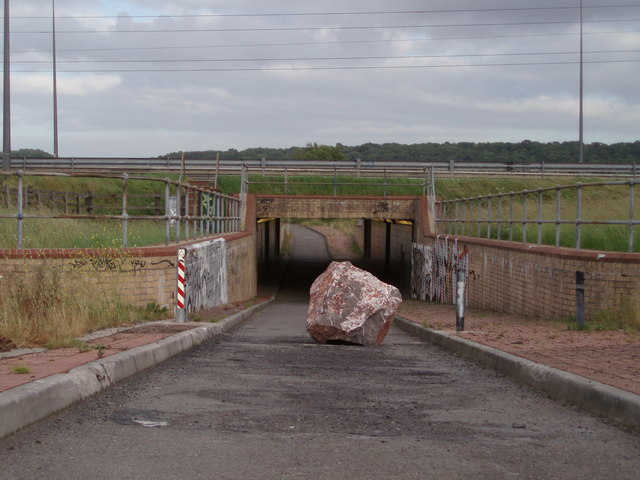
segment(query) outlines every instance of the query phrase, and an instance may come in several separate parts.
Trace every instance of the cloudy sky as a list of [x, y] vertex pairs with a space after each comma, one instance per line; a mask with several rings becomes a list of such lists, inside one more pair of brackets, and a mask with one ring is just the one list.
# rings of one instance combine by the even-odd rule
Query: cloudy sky
[[[580, 22], [579, 0], [325, 0], [321, 2], [284, 0], [55, 0], [58, 84], [59, 156], [155, 156], [174, 151], [303, 145], [311, 141], [326, 144], [517, 141], [565, 141], [578, 139]], [[640, 0], [583, 0], [584, 96], [584, 141], [610, 143], [640, 139]], [[11, 0], [12, 148], [39, 148], [53, 153], [52, 10], [50, 0]]]

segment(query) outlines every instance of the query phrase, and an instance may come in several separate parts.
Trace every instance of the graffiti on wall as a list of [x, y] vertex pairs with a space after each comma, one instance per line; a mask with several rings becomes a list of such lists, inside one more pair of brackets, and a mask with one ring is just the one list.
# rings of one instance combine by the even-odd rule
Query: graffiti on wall
[[195, 244], [186, 248], [185, 265], [186, 269], [185, 280], [186, 285], [185, 300], [185, 307], [189, 313], [228, 303], [227, 280], [227, 245], [224, 239], [220, 238], [211, 241]]
[[[146, 259], [121, 257], [114, 258], [108, 257], [85, 257], [72, 259], [69, 263], [69, 267], [71, 271], [111, 272], [123, 273], [128, 272], [139, 273], [147, 267], [147, 263]], [[164, 262], [168, 262], [166, 259]]]
[[465, 283], [468, 284], [469, 268], [469, 252], [465, 247], [460, 249], [457, 239], [438, 236], [434, 241], [432, 246], [414, 243], [412, 245], [412, 266], [411, 283], [412, 297], [417, 299], [442, 303], [455, 303], [456, 275], [458, 271], [462, 272]]

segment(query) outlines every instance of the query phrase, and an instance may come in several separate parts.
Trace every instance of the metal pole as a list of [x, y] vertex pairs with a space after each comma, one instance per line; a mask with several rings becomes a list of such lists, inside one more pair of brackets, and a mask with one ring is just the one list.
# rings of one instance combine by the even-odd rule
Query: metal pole
[[52, 45], [53, 55], [52, 59], [53, 75], [53, 111], [54, 145], [54, 157], [58, 158], [59, 154], [58, 149], [58, 110], [57, 87], [57, 60], [56, 37], [55, 5], [55, 0], [52, 0], [52, 30], [53, 34]]
[[17, 200], [17, 248], [22, 250], [23, 246], [23, 220], [24, 216], [23, 211], [23, 172], [19, 171], [17, 174], [18, 179]]
[[514, 193], [510, 191], [509, 210], [509, 241], [513, 241], [513, 222], [514, 208], [513, 203], [514, 197], [513, 199]]
[[579, 92], [580, 99], [579, 100], [579, 157], [578, 161], [581, 165], [584, 161], [583, 124], [583, 13], [582, 0], [580, 0], [580, 55]]
[[4, 0], [4, 62], [3, 85], [3, 158], [2, 167], [3, 171], [9, 171], [11, 167], [11, 122], [10, 99], [10, 13], [9, 0]]
[[487, 201], [487, 239], [491, 239], [491, 219], [492, 221], [491, 214], [491, 198], [488, 198]]
[[540, 187], [537, 193], [538, 215], [538, 235], [537, 244], [540, 245], [542, 244], [543, 225], [542, 220], [543, 212], [542, 193]]
[[501, 194], [498, 198], [498, 210], [497, 217], [498, 221], [497, 230], [497, 239], [499, 240], [503, 239], [501, 237], [502, 213], [502, 196]]
[[122, 247], [125, 248], [128, 246], [128, 215], [127, 211], [128, 193], [128, 174], [124, 173], [122, 178], [123, 182], [122, 214]]
[[456, 331], [460, 332], [464, 330], [465, 288], [464, 273], [463, 269], [458, 266], [456, 273], [456, 293], [455, 291], [456, 299]]
[[170, 240], [170, 207], [169, 203], [170, 191], [170, 178], [165, 178], [165, 245], [168, 245]]
[[577, 195], [576, 218], [576, 249], [581, 249], [581, 223], [582, 201], [582, 192], [581, 183], [577, 183]]
[[633, 224], [635, 213], [635, 181], [633, 180], [629, 182], [630, 189], [629, 190], [629, 214], [628, 237], [628, 252], [631, 253], [633, 252], [634, 236], [634, 224]]
[[561, 209], [561, 195], [560, 188], [556, 186], [556, 211], [555, 234], [555, 246], [558, 247], [560, 246], [560, 231]]
[[523, 208], [522, 216], [522, 242], [525, 243], [527, 242], [527, 222], [528, 218], [527, 209], [527, 193], [523, 193], [523, 203], [522, 210]]

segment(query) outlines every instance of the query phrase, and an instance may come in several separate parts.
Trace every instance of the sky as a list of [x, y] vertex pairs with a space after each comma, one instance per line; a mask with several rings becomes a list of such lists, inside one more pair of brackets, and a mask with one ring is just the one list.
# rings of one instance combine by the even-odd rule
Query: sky
[[[579, 139], [580, 69], [580, 38], [583, 43], [584, 143], [632, 142], [640, 139], [640, 0], [583, 0], [581, 37], [579, 0], [331, 0], [299, 2], [284, 0], [55, 0], [59, 156], [155, 157], [169, 152], [300, 146], [313, 142], [330, 145], [373, 143], [575, 141]], [[48, 0], [10, 0], [12, 149], [37, 148], [53, 153], [53, 37], [52, 2]]]

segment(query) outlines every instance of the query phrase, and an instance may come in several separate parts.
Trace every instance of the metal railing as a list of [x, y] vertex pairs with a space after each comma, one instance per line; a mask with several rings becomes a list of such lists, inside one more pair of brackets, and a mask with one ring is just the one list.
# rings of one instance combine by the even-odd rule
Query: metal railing
[[[164, 222], [164, 244], [168, 245], [171, 241], [173, 229], [175, 242], [224, 233], [236, 232], [240, 230], [242, 205], [241, 199], [209, 189], [165, 178], [152, 178], [139, 176], [100, 174], [84, 174], [80, 175], [48, 172], [17, 172], [0, 173], [6, 179], [16, 176], [18, 185], [13, 189], [6, 187], [0, 189], [3, 200], [4, 209], [10, 211], [14, 205], [13, 198], [15, 198], [15, 213], [0, 213], [0, 219], [15, 219], [17, 223], [16, 248], [23, 249], [23, 225], [26, 219], [68, 219], [119, 220], [122, 224], [122, 247], [128, 247], [128, 224], [133, 221], [149, 221]], [[103, 207], [104, 214], [93, 213], [96, 206], [93, 202], [93, 196], [85, 196], [85, 212], [80, 212], [79, 204], [76, 213], [59, 212], [54, 209], [43, 212], [36, 208], [26, 208], [25, 199], [29, 190], [24, 184], [24, 176], [34, 176], [121, 179], [122, 189], [119, 195], [119, 206], [115, 204]], [[130, 200], [141, 195], [129, 195], [129, 184], [132, 181], [158, 182], [164, 184], [164, 192], [161, 196], [163, 203], [149, 206], [148, 210], [164, 213], [152, 215], [131, 214], [131, 210], [140, 210], [140, 206], [129, 205]], [[115, 210], [122, 213], [108, 213]]]
[[425, 169], [431, 169], [438, 175], [456, 176], [474, 175], [527, 176], [597, 176], [636, 177], [636, 164], [589, 164], [542, 162], [533, 163], [497, 162], [472, 162], [449, 159], [432, 161], [419, 160], [399, 161], [382, 158], [374, 160], [351, 160], [279, 159], [253, 158], [237, 159], [145, 158], [123, 157], [60, 157], [58, 158], [11, 158], [11, 165], [13, 169], [67, 172], [103, 172], [110, 171], [114, 173], [165, 172], [176, 172], [191, 175], [200, 175], [211, 177], [218, 175], [239, 175], [244, 165], [252, 169], [262, 169], [282, 172], [287, 168], [290, 174], [301, 172], [308, 174], [329, 172], [335, 167], [344, 171], [349, 171], [354, 175], [382, 175], [384, 170], [390, 171], [395, 170], [405, 175], [417, 175]]
[[[343, 191], [345, 187], [357, 187], [361, 189], [375, 189], [377, 195], [387, 196], [392, 192], [397, 195], [404, 195], [407, 189], [415, 189], [423, 195], [434, 195], [434, 169], [425, 167], [421, 169], [412, 170], [408, 176], [406, 170], [390, 169], [356, 171], [352, 168], [346, 168], [330, 163], [321, 169], [309, 169], [305, 170], [263, 166], [252, 167], [248, 164], [243, 164], [241, 172], [241, 193], [254, 193], [252, 186], [261, 186], [265, 185], [274, 186], [284, 195], [292, 194], [300, 187], [306, 188], [313, 187], [321, 187], [325, 190], [331, 191], [334, 197]], [[302, 181], [296, 180], [296, 177], [309, 177], [307, 176], [329, 177], [331, 181], [310, 181], [306, 179]], [[398, 183], [400, 177], [407, 181]], [[267, 179], [270, 177], [277, 177], [277, 179]], [[258, 180], [254, 177], [263, 177]], [[249, 177], [253, 175], [253, 180]]]
[[[636, 200], [636, 187], [640, 182], [636, 180], [627, 181], [609, 181], [550, 187], [442, 201], [436, 201], [436, 223], [438, 232], [453, 235], [473, 236], [481, 238], [494, 239], [560, 246], [567, 246], [567, 240], [561, 241], [562, 234], [568, 234], [569, 238], [576, 237], [573, 246], [577, 249], [583, 248], [584, 227], [592, 225], [626, 227], [626, 252], [634, 252], [634, 229], [640, 224], [635, 206]], [[618, 215], [627, 218], [593, 218], [594, 200], [591, 199], [591, 208], [585, 208], [584, 191], [603, 187], [626, 188], [627, 192], [615, 192], [627, 204], [620, 207]], [[603, 215], [609, 217], [616, 214], [612, 210]], [[612, 191], [600, 191], [604, 195], [611, 195]], [[533, 236], [531, 232], [530, 226], [536, 227]]]

